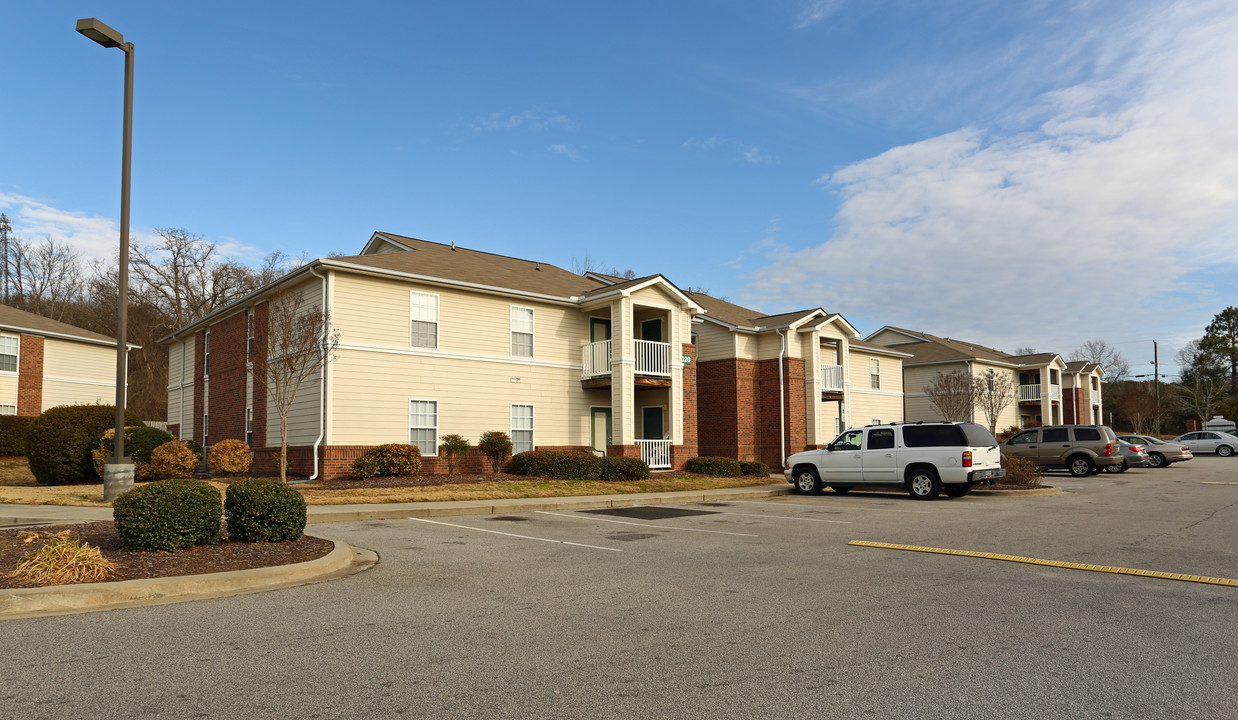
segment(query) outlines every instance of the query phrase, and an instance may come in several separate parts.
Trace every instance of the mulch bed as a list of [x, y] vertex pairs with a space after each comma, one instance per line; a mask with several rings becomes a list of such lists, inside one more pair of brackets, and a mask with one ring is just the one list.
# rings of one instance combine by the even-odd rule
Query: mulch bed
[[[142, 553], [125, 552], [122, 548], [122, 540], [111, 521], [73, 524], [33, 526], [19, 529], [0, 529], [0, 589], [7, 589], [39, 586], [9, 576], [25, 555], [53, 540], [50, 536], [63, 530], [69, 530], [77, 537], [94, 547], [100, 548], [105, 558], [117, 564], [116, 572], [106, 581], [114, 581], [191, 575], [285, 565], [321, 558], [335, 548], [332, 541], [306, 536], [296, 541], [277, 543], [247, 543], [224, 540], [217, 544], [195, 546], [173, 553], [160, 552]], [[42, 537], [28, 543], [22, 541], [36, 531]]]

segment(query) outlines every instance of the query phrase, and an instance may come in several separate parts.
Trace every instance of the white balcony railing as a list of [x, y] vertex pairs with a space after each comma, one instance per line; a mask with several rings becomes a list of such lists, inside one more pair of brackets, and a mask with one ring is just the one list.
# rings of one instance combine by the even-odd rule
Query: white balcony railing
[[1041, 398], [1040, 385], [1019, 385], [1019, 401], [1037, 401]]
[[837, 365], [827, 365], [823, 364], [821, 367], [822, 389], [825, 391], [843, 391], [843, 386], [842, 366]]
[[671, 455], [672, 440], [635, 440], [640, 449], [641, 459], [652, 469], [668, 469], [672, 468]]
[[650, 375], [670, 377], [671, 373], [670, 369], [671, 347], [670, 343], [640, 340], [635, 340], [635, 373], [639, 375]]
[[582, 347], [582, 378], [587, 379], [611, 374], [612, 344], [611, 339], [587, 344]]
[[1060, 385], [1054, 385], [1050, 384], [1050, 396], [1051, 400], [1061, 401], [1062, 397], [1062, 389]]

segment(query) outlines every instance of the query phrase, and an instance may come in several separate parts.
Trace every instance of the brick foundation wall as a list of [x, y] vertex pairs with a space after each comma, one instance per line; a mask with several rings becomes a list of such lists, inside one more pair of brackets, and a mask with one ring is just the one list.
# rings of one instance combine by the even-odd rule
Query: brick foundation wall
[[213, 444], [225, 439], [245, 440], [245, 421], [247, 374], [247, 315], [243, 312], [227, 318], [211, 326], [210, 394], [206, 412], [210, 415], [209, 438]]
[[[781, 466], [784, 440], [787, 455], [807, 449], [807, 414], [805, 384], [805, 361], [800, 358], [782, 358], [783, 369], [781, 386], [779, 375], [779, 360], [774, 359], [758, 362], [759, 398], [759, 444], [756, 457], [740, 457], [741, 460], [757, 459], [773, 468]], [[780, 437], [780, 430], [785, 430], [785, 436]], [[780, 400], [780, 390], [786, 393]]]
[[17, 416], [36, 416], [42, 413], [42, 397], [44, 354], [44, 337], [22, 334], [19, 342]]
[[696, 366], [698, 447], [700, 455], [729, 457], [744, 460], [756, 459], [758, 441], [757, 362], [749, 360], [731, 358], [700, 363]]

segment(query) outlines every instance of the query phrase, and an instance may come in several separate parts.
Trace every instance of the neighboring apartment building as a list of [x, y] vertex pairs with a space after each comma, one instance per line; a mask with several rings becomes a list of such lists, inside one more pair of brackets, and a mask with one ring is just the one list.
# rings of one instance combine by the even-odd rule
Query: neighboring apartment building
[[[1016, 356], [973, 343], [890, 326], [886, 326], [871, 334], [866, 340], [875, 344], [907, 353], [912, 357], [904, 362], [905, 416], [908, 421], [943, 419], [926, 390], [938, 373], [945, 375], [957, 370], [970, 374], [981, 381], [989, 374], [1003, 374], [1010, 378], [1013, 391], [1010, 404], [998, 415], [997, 430], [1026, 426], [1032, 423], [1049, 424], [1072, 423], [1101, 424], [1103, 416], [1102, 385], [1104, 370], [1094, 363], [1065, 361], [1055, 352]], [[981, 407], [973, 407], [970, 420], [987, 425], [987, 418]]]
[[115, 399], [116, 359], [116, 340], [107, 336], [0, 304], [0, 414], [32, 416], [59, 405], [112, 403]]
[[700, 454], [759, 460], [777, 468], [789, 454], [826, 445], [845, 427], [903, 420], [902, 363], [910, 354], [857, 340], [858, 332], [840, 315], [815, 309], [770, 316], [700, 293], [688, 293], [704, 310], [693, 329], [697, 355], [698, 430]]

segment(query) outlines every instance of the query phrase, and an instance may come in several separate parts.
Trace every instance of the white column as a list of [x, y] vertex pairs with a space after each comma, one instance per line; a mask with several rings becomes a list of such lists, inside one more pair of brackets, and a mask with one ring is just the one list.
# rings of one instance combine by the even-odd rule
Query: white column
[[622, 297], [611, 304], [612, 334], [612, 358], [611, 379], [613, 431], [613, 443], [617, 445], [635, 445], [635, 428], [634, 373], [635, 361], [633, 316], [631, 298]]

